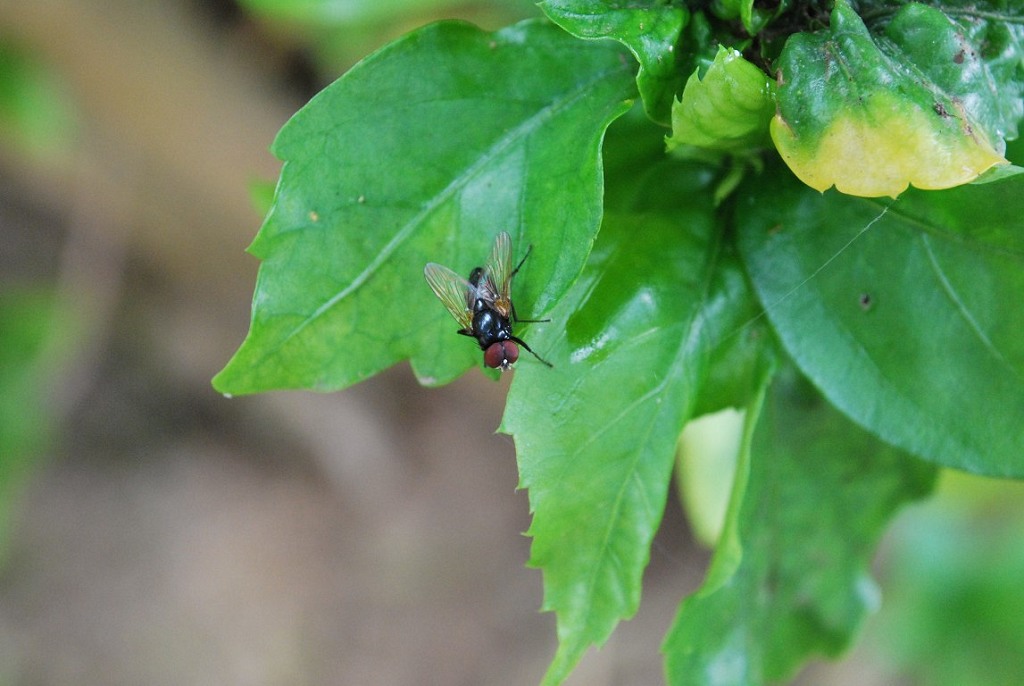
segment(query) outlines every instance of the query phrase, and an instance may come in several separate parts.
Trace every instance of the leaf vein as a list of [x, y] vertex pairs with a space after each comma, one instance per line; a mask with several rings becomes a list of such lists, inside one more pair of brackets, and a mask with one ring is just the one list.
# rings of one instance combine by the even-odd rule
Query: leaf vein
[[429, 216], [486, 169], [494, 159], [517, 144], [528, 139], [540, 126], [587, 97], [597, 85], [603, 82], [622, 67], [612, 67], [595, 73], [591, 78], [580, 83], [576, 88], [549, 102], [548, 106], [540, 109], [533, 115], [495, 139], [491, 147], [481, 153], [475, 161], [460, 173], [454, 175], [450, 183], [428, 200], [422, 209], [405, 222], [388, 242], [362, 271], [354, 277], [351, 283], [331, 297], [293, 328], [291, 332], [266, 353], [268, 357], [281, 348], [315, 321], [366, 283], [423, 222]]
[[945, 293], [954, 306], [955, 310], [966, 323], [985, 348], [998, 362], [1009, 370], [1017, 379], [1021, 380], [1020, 374], [1003, 354], [999, 350], [983, 329], [959, 294], [946, 273], [933, 250], [930, 239], [927, 235], [921, 234], [921, 241], [933, 271], [938, 279]]

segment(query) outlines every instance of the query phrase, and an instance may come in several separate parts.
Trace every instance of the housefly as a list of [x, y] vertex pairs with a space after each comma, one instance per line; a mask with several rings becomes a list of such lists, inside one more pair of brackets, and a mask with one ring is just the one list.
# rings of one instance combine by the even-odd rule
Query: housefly
[[512, 250], [509, 233], [502, 231], [495, 239], [490, 256], [484, 266], [474, 268], [466, 280], [447, 267], [429, 262], [424, 269], [425, 278], [433, 291], [460, 325], [459, 334], [475, 338], [484, 354], [484, 366], [505, 371], [518, 359], [520, 346], [532, 354], [541, 362], [549, 367], [553, 366], [533, 351], [525, 341], [513, 335], [512, 322], [523, 323], [547, 322], [551, 320], [527, 320], [518, 318], [510, 294], [511, 281], [520, 269], [532, 250], [532, 245], [515, 268], [510, 270]]

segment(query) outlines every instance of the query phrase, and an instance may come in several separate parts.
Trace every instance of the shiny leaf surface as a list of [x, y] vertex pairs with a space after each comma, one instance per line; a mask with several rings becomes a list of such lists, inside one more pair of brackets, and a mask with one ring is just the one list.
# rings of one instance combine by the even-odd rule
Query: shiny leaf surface
[[794, 360], [835, 406], [885, 440], [941, 465], [993, 476], [1024, 476], [1024, 336], [1024, 312], [1018, 295], [1024, 291], [1024, 181], [1020, 175], [1004, 181], [931, 193], [909, 192], [893, 204], [858, 199], [832, 192], [822, 195], [776, 175], [780, 182], [772, 187], [752, 188], [739, 216], [740, 244], [752, 279], [774, 327]]
[[580, 38], [609, 38], [619, 41], [629, 49], [640, 64], [636, 81], [648, 115], [655, 121], [665, 125], [669, 124], [669, 112], [674, 96], [681, 87], [682, 79], [677, 66], [676, 52], [680, 34], [690, 16], [684, 7], [655, 0], [640, 0], [636, 2], [622, 3], [611, 0], [545, 0], [538, 5], [557, 24]]
[[533, 242], [536, 251], [514, 283], [517, 307], [522, 314], [543, 312], [561, 296], [582, 269], [600, 220], [602, 185], [599, 145], [607, 123], [623, 112], [634, 90], [630, 63], [613, 42], [581, 44], [549, 23], [528, 22], [491, 34], [462, 23], [438, 23], [406, 36], [371, 56], [317, 96], [288, 122], [275, 141], [274, 152], [285, 161], [273, 206], [249, 251], [261, 259], [249, 336], [213, 384], [223, 392], [237, 394], [280, 388], [339, 389], [409, 357], [420, 381], [432, 384], [447, 382], [482, 358], [474, 341], [456, 337], [453, 322], [422, 279], [423, 265], [433, 260], [467, 275], [486, 258], [494, 235], [503, 229], [511, 233], [518, 256]]
[[[554, 324], [537, 327], [530, 343], [555, 364], [553, 370], [522, 363], [512, 384], [502, 430], [515, 436], [522, 486], [528, 488], [533, 519], [531, 564], [543, 569], [545, 592], [544, 609], [557, 612], [559, 649], [544, 683], [560, 683], [590, 645], [603, 644], [619, 619], [633, 615], [638, 606], [642, 572], [649, 559], [649, 546], [663, 514], [678, 436], [683, 425], [703, 401], [701, 397], [714, 374], [712, 347], [733, 333], [732, 342], [746, 347], [749, 358], [757, 358], [763, 350], [763, 330], [756, 326], [741, 328], [752, 308], [750, 294], [737, 262], [720, 246], [708, 196], [695, 195], [678, 212], [607, 216], [585, 272], [551, 314]], [[728, 373], [742, 374], [757, 366], [735, 364]]]

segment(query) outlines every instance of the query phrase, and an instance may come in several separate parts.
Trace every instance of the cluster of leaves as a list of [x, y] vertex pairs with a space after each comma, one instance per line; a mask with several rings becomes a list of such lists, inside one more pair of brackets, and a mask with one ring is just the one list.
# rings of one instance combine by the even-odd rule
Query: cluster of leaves
[[748, 0], [685, 4], [650, 0], [545, 0], [545, 15], [489, 34], [465, 23], [441, 22], [413, 32], [374, 53], [310, 101], [281, 131], [272, 150], [285, 162], [272, 206], [250, 251], [261, 259], [249, 335], [213, 385], [236, 395], [278, 388], [342, 389], [407, 358], [420, 382], [440, 386], [481, 361], [473, 343], [454, 339], [454, 324], [422, 280], [423, 264], [433, 260], [467, 273], [482, 261], [499, 230], [535, 249], [514, 283], [515, 304], [522, 315], [552, 320], [515, 330], [555, 366], [553, 370], [524, 357], [511, 386], [501, 429], [515, 437], [521, 478], [533, 511], [531, 563], [543, 570], [546, 609], [557, 613], [559, 647], [544, 683], [560, 683], [590, 646], [599, 645], [638, 608], [642, 572], [668, 496], [679, 434], [691, 419], [729, 406], [745, 409], [745, 423], [728, 510], [708, 577], [698, 593], [684, 601], [663, 645], [670, 684], [749, 684], [785, 678], [813, 653], [835, 655], [846, 646], [877, 598], [865, 569], [880, 532], [898, 505], [928, 493], [938, 465], [1004, 477], [1024, 476], [1024, 343], [1018, 295], [1024, 287], [1024, 179], [1008, 161], [1022, 111], [1023, 19], [1004, 2], [952, 4], [781, 2], [769, 10]]

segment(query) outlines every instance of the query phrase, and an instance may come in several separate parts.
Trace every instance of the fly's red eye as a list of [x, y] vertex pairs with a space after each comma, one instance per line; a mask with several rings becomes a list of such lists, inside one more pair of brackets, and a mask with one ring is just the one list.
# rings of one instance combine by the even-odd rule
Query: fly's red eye
[[518, 346], [514, 342], [506, 341], [503, 344], [504, 354], [507, 366], [513, 364], [518, 360], [519, 354]]
[[516, 362], [519, 356], [518, 346], [514, 343], [510, 341], [500, 341], [494, 343], [487, 348], [484, 353], [484, 365], [490, 368], [501, 368], [505, 369]]
[[502, 348], [502, 344], [499, 341], [489, 346], [484, 353], [484, 363], [487, 368], [497, 368], [501, 366], [504, 355]]

